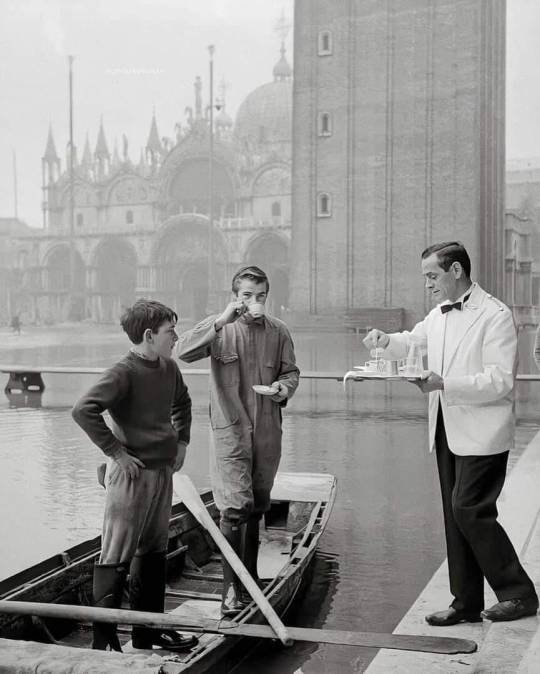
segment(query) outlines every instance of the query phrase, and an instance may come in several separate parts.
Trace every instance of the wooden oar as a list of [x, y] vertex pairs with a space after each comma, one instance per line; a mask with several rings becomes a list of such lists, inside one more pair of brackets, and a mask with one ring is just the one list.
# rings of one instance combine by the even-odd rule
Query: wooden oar
[[[34, 615], [46, 618], [66, 619], [87, 622], [119, 623], [202, 633], [212, 633], [237, 637], [245, 636], [262, 639], [275, 639], [276, 635], [270, 626], [214, 620], [195, 621], [169, 614], [58, 604], [3, 600], [0, 604], [0, 614]], [[287, 627], [287, 631], [294, 640], [354, 646], [417, 651], [445, 654], [474, 653], [478, 645], [473, 641], [459, 638], [415, 635], [405, 635], [291, 627]]]
[[277, 614], [244, 565], [219, 529], [210, 515], [193, 483], [187, 475], [174, 474], [174, 486], [175, 492], [182, 500], [186, 506], [199, 522], [208, 532], [220, 550], [223, 556], [228, 562], [265, 617], [277, 636], [285, 646], [291, 646], [293, 640]]

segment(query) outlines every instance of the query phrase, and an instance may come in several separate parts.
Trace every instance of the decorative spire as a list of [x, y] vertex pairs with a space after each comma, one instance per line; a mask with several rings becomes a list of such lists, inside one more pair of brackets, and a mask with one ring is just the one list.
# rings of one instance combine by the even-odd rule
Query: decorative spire
[[139, 162], [137, 168], [139, 172], [142, 176], [146, 174], [147, 166], [145, 159], [144, 150], [145, 149], [141, 148], [140, 153], [140, 157]]
[[233, 121], [226, 111], [226, 92], [230, 85], [226, 81], [224, 77], [220, 82], [219, 89], [220, 95], [219, 104], [222, 108], [216, 118], [216, 127], [224, 130], [232, 128], [233, 124]]
[[90, 146], [88, 132], [86, 135], [86, 139], [82, 158], [81, 163], [82, 166], [87, 167], [91, 166], [93, 161]]
[[194, 86], [195, 92], [195, 117], [197, 120], [202, 118], [202, 81], [200, 76], [197, 76], [195, 80]]
[[43, 160], [50, 162], [54, 162], [59, 160], [56, 150], [55, 143], [53, 138], [52, 127], [50, 123], [49, 128], [48, 135], [45, 152], [43, 156]]
[[158, 131], [156, 119], [154, 110], [152, 118], [150, 130], [146, 146], [147, 151], [157, 155], [162, 154], [163, 150]]
[[116, 138], [115, 137], [113, 155], [112, 161], [112, 165], [116, 167], [120, 165], [121, 162], [118, 150], [118, 143]]
[[103, 118], [101, 118], [99, 132], [95, 150], [94, 155], [97, 159], [110, 159], [110, 154], [108, 149], [103, 126]]
[[292, 76], [292, 70], [285, 56], [286, 50], [285, 45], [285, 41], [290, 29], [290, 25], [285, 18], [284, 10], [283, 9], [280, 18], [277, 20], [274, 29], [281, 41], [281, 46], [280, 51], [281, 57], [274, 67], [273, 72], [274, 81], [284, 81], [290, 79]]

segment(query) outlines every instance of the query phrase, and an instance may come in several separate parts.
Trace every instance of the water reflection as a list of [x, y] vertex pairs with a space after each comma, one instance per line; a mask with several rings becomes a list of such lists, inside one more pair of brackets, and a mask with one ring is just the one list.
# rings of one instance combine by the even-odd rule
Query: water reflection
[[12, 408], [28, 407], [35, 408], [42, 408], [42, 393], [34, 391], [14, 392], [9, 392], [5, 391], [5, 395], [9, 401], [9, 407]]
[[[333, 473], [338, 479], [338, 498], [317, 554], [312, 584], [289, 618], [298, 625], [366, 631], [391, 632], [445, 556], [440, 501], [434, 457], [427, 453], [426, 399], [417, 388], [407, 383], [360, 382], [348, 384], [346, 390], [336, 381], [303, 380], [284, 416], [282, 470]], [[103, 457], [71, 419], [69, 411], [75, 399], [95, 380], [95, 375], [48, 375], [44, 375], [46, 388], [39, 400], [35, 394], [0, 396], [0, 501], [3, 516], [0, 520], [0, 578], [100, 532], [104, 494], [96, 479], [96, 467]], [[43, 337], [15, 351], [2, 350], [3, 363], [107, 366], [122, 356], [128, 347], [125, 338], [116, 330], [91, 328], [91, 334], [73, 331], [58, 345]], [[362, 671], [373, 656], [373, 650], [300, 643], [283, 652], [268, 643], [244, 665], [246, 671], [291, 674], [300, 668], [310, 673]], [[313, 335], [302, 333], [294, 336], [301, 369], [344, 372], [367, 359], [358, 335]], [[193, 431], [185, 469], [199, 488], [208, 486], [208, 380], [183, 370], [194, 404]], [[518, 385], [518, 442], [523, 447], [537, 431], [540, 385]], [[528, 371], [522, 361], [521, 371]]]

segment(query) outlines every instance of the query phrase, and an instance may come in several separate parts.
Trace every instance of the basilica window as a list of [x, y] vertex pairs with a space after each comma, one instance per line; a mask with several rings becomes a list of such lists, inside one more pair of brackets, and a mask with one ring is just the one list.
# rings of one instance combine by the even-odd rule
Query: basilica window
[[82, 213], [77, 213], [76, 220], [77, 227], [78, 226], [82, 226], [84, 223], [84, 217]]
[[318, 136], [328, 136], [332, 135], [332, 121], [330, 113], [326, 112], [320, 112], [318, 120]]
[[271, 208], [271, 213], [272, 217], [280, 217], [281, 215], [281, 203], [279, 202], [273, 202]]
[[332, 54], [332, 35], [330, 31], [325, 30], [318, 33], [318, 55], [323, 56]]
[[332, 210], [331, 195], [324, 192], [320, 192], [317, 197], [317, 217], [328, 217], [332, 215]]
[[126, 224], [133, 224], [134, 222], [134, 215], [132, 210], [128, 210], [127, 212], [126, 210]]

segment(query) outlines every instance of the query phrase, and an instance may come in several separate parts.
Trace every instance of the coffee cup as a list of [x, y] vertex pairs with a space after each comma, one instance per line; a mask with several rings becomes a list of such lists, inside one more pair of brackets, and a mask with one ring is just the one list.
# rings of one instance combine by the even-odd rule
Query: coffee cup
[[262, 303], [253, 303], [248, 306], [248, 308], [249, 312], [253, 318], [259, 318], [265, 315], [265, 305]]

